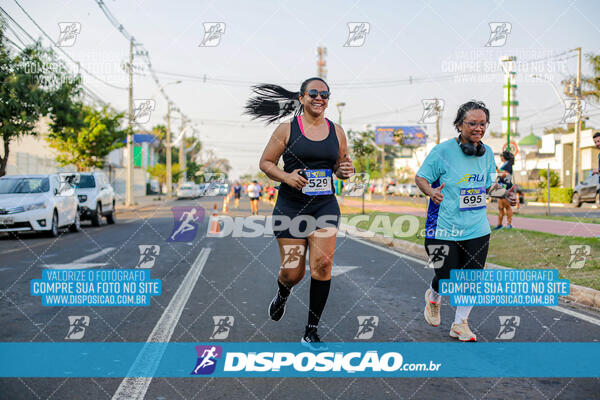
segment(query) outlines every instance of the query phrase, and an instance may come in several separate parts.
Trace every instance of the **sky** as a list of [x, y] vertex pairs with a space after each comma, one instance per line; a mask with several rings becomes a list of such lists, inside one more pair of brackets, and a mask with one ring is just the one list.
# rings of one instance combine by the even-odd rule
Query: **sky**
[[[571, 50], [581, 46], [584, 54], [600, 52], [600, 1], [326, 1], [147, 1], [103, 0], [111, 13], [148, 51], [161, 86], [180, 110], [191, 119], [205, 148], [230, 161], [232, 177], [257, 172], [259, 158], [275, 126], [253, 121], [242, 113], [252, 85], [261, 82], [280, 84], [290, 90], [298, 91], [301, 81], [317, 74], [317, 46], [327, 47], [327, 78], [332, 94], [326, 116], [337, 123], [339, 116], [335, 104], [343, 101], [342, 126], [346, 131], [363, 129], [367, 125], [417, 124], [423, 112], [422, 99], [444, 99], [444, 108], [440, 125], [442, 139], [455, 135], [452, 123], [459, 105], [471, 99], [484, 100], [491, 112], [490, 130], [500, 131], [504, 77], [498, 61], [501, 56], [517, 56], [517, 92], [520, 137], [533, 132], [541, 136], [544, 127], [559, 126], [564, 108], [549, 82], [531, 77], [534, 72], [561, 87], [562, 80], [576, 73], [577, 60]], [[84, 85], [117, 110], [127, 111], [128, 90], [111, 87], [127, 88], [128, 78], [122, 67], [128, 58], [129, 43], [109, 21], [95, 0], [58, 1], [4, 0], [1, 6], [23, 29], [50, 47], [50, 42], [20, 8], [18, 3], [55, 42], [60, 37], [59, 23], [76, 22], [81, 26], [74, 43], [62, 49], [100, 79], [84, 74]], [[134, 99], [155, 99], [156, 106], [144, 128], [163, 122], [168, 106], [140, 56], [133, 62], [140, 67], [134, 77]], [[490, 38], [490, 23], [507, 22], [511, 29], [503, 46], [485, 46]], [[201, 46], [205, 34], [204, 23], [224, 23], [225, 30], [216, 47]], [[355, 41], [346, 46], [349, 36], [349, 23], [365, 23], [369, 30], [362, 43]], [[600, 107], [590, 102], [584, 111], [589, 117], [588, 125], [600, 128]], [[18, 36], [9, 31], [9, 36], [17, 45], [31, 41], [10, 21]], [[173, 114], [173, 131], [179, 131], [178, 114]], [[583, 57], [583, 74], [591, 72]], [[435, 136], [433, 125], [428, 125], [429, 135]]]

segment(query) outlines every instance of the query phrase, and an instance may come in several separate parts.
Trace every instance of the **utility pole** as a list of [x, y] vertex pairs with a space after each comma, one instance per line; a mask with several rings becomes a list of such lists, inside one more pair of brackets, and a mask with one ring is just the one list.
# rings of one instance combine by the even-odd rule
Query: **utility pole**
[[186, 159], [185, 150], [186, 146], [185, 139], [186, 141], [185, 130], [185, 125], [186, 121], [185, 116], [182, 116], [181, 123], [181, 135], [179, 147], [179, 161], [180, 171], [183, 171], [181, 177], [180, 182], [184, 182], [187, 180], [185, 171], [186, 165]]
[[327, 54], [327, 50], [326, 47], [318, 47], [317, 50], [318, 61], [317, 62], [317, 76], [325, 80], [327, 75], [326, 62], [325, 58]]
[[383, 132], [382, 131], [382, 135], [381, 156], [381, 166], [382, 184], [382, 188], [384, 200], [386, 199], [386, 195], [387, 195], [386, 191], [385, 170], [385, 137]]
[[168, 102], [167, 117], [166, 147], [166, 176], [167, 194], [167, 198], [172, 198], [172, 176], [171, 143], [171, 126], [170, 122], [171, 104], [172, 103]]
[[435, 97], [435, 104], [436, 118], [435, 122], [436, 136], [436, 144], [440, 144], [440, 131], [439, 127], [440, 111], [439, 99]]
[[573, 147], [575, 153], [573, 159], [574, 165], [573, 163], [572, 185], [573, 189], [579, 182], [580, 156], [580, 147], [581, 125], [582, 114], [581, 109], [581, 94], [582, 96], [581, 87], [581, 47], [576, 48], [578, 54], [577, 63], [577, 72], [575, 92], [576, 102], [576, 115], [575, 138], [575, 143]]
[[132, 66], [133, 62], [133, 37], [130, 41], [128, 70], [129, 76], [129, 110], [128, 122], [129, 132], [127, 136], [127, 145], [126, 149], [127, 153], [126, 187], [126, 206], [131, 206], [134, 204], [133, 187], [133, 132], [132, 134], [134, 117], [133, 114], [133, 70]]

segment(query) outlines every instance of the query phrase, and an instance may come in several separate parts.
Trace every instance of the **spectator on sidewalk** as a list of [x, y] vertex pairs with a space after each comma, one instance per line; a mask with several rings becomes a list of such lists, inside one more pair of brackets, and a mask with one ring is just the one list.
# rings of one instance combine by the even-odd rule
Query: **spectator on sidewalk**
[[[504, 164], [497, 170], [498, 176], [498, 183], [504, 186], [508, 190], [513, 186], [512, 181], [513, 168], [512, 167], [514, 163], [514, 157], [512, 153], [508, 151], [504, 151], [501, 155], [501, 159]], [[498, 224], [493, 230], [503, 229], [503, 225], [502, 225], [504, 216], [506, 213], [507, 221], [506, 229], [512, 229], [512, 221], [513, 211], [510, 204], [506, 198], [500, 198], [498, 201]]]

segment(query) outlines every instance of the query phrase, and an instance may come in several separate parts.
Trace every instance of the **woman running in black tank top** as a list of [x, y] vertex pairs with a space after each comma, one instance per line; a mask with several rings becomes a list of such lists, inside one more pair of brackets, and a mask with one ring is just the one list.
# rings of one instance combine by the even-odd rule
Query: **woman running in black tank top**
[[[342, 128], [323, 117], [329, 98], [329, 86], [320, 78], [310, 78], [303, 82], [299, 92], [291, 92], [275, 85], [262, 85], [254, 87], [255, 96], [247, 103], [246, 112], [254, 117], [273, 122], [294, 112], [295, 116], [291, 122], [281, 123], [275, 130], [264, 151], [260, 161], [260, 169], [272, 179], [281, 183], [278, 198], [273, 213], [273, 230], [279, 244], [281, 264], [277, 282], [279, 291], [269, 306], [269, 316], [277, 322], [284, 314], [286, 301], [293, 287], [304, 278], [306, 253], [308, 249], [311, 278], [308, 321], [301, 342], [314, 349], [321, 349], [325, 347], [317, 334], [317, 327], [328, 297], [340, 212], [335, 195], [332, 178], [334, 174], [340, 179], [347, 179], [355, 171], [347, 154], [346, 136]], [[282, 156], [284, 163], [283, 171], [277, 165]], [[299, 107], [288, 107], [299, 102]]]

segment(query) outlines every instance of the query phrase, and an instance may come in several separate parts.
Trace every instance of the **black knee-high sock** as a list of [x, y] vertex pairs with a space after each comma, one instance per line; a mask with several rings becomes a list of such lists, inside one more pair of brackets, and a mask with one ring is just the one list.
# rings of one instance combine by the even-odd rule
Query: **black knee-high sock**
[[308, 325], [314, 326], [316, 327], [318, 325], [320, 318], [325, 306], [328, 296], [330, 288], [331, 280], [323, 281], [317, 280], [311, 277], [310, 295], [309, 304], [309, 308]]
[[289, 288], [279, 281], [279, 278], [278, 280], [279, 293], [282, 297], [286, 298], [288, 297], [291, 291], [291, 288]]

